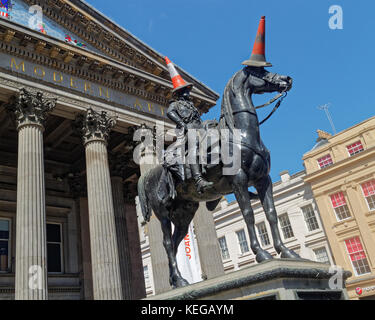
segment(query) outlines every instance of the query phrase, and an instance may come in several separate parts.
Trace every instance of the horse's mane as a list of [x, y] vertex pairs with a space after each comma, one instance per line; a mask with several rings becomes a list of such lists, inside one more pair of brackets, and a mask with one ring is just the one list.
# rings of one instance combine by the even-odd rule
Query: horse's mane
[[230, 97], [229, 95], [234, 93], [234, 89], [233, 84], [234, 79], [238, 74], [243, 72], [243, 69], [235, 73], [228, 82], [224, 90], [221, 107], [220, 126], [222, 129], [227, 128], [231, 131], [235, 128], [234, 125], [233, 113], [232, 106], [230, 101]]

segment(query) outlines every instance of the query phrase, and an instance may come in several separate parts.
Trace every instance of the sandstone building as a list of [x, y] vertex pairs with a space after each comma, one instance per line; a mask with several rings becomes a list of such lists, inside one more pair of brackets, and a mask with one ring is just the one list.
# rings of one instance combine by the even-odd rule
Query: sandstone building
[[303, 157], [307, 174], [304, 179], [311, 187], [319, 209], [336, 264], [352, 272], [353, 276], [347, 280], [348, 295], [352, 299], [375, 299], [375, 293], [375, 118], [373, 117], [333, 136], [318, 130], [319, 138], [315, 147]]

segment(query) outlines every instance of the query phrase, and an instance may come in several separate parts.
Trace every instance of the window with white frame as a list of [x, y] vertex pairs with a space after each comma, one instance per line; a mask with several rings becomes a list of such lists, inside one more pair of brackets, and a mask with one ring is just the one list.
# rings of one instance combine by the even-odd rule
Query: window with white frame
[[344, 220], [350, 218], [351, 216], [349, 209], [347, 205], [345, 197], [343, 193], [344, 192], [340, 192], [330, 196], [332, 205], [333, 207], [338, 221]]
[[9, 263], [10, 243], [10, 221], [6, 219], [0, 219], [0, 272], [5, 272], [9, 271]]
[[269, 237], [265, 223], [266, 222], [262, 222], [256, 225], [256, 226], [258, 230], [259, 237], [261, 241], [261, 245], [264, 247], [270, 245], [270, 241]]
[[370, 210], [375, 210], [375, 180], [373, 180], [366, 183], [362, 184], [362, 187], [363, 193], [366, 199]]
[[230, 257], [229, 251], [227, 246], [227, 242], [225, 236], [218, 238], [221, 251], [222, 259], [225, 260], [229, 259]]
[[305, 222], [307, 226], [309, 232], [316, 230], [320, 228], [319, 225], [315, 212], [312, 205], [311, 204], [301, 208], [304, 216]]
[[288, 239], [294, 237], [294, 235], [292, 227], [287, 213], [286, 213], [279, 216], [280, 226], [283, 233], [285, 239]]
[[329, 154], [327, 155], [325, 155], [325, 156], [318, 159], [318, 163], [320, 168], [323, 169], [331, 165], [333, 165], [333, 161], [331, 155]]
[[363, 151], [364, 151], [363, 145], [362, 145], [361, 141], [358, 141], [346, 147], [348, 151], [350, 156], [353, 156]]
[[361, 243], [359, 236], [357, 236], [346, 240], [345, 239], [345, 243], [347, 250], [349, 256], [356, 274], [357, 276], [369, 273], [371, 272], [366, 255], [366, 254]]
[[330, 262], [327, 251], [325, 247], [321, 247], [313, 250], [316, 258], [316, 261], [327, 264], [330, 264]]
[[150, 279], [148, 266], [144, 266], [143, 268], [144, 276], [145, 284], [146, 288], [150, 287], [151, 285]]
[[62, 267], [62, 239], [61, 224], [47, 223], [47, 269], [49, 273], [59, 273], [63, 272]]
[[246, 235], [244, 229], [241, 230], [236, 232], [238, 239], [241, 252], [241, 254], [243, 254], [249, 251], [248, 243], [246, 237]]

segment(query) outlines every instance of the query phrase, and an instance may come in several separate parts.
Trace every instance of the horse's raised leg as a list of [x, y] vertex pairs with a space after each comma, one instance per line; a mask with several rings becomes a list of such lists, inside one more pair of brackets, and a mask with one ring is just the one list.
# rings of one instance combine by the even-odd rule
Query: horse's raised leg
[[251, 205], [250, 199], [250, 195], [248, 189], [248, 178], [245, 172], [241, 169], [237, 175], [232, 177], [232, 185], [235, 196], [238, 203], [247, 226], [250, 238], [250, 246], [253, 252], [256, 256], [256, 261], [261, 262], [267, 260], [272, 259], [272, 257], [266, 250], [262, 249], [257, 238], [255, 228], [255, 223], [254, 214]]
[[169, 279], [170, 284], [173, 288], [178, 287], [188, 284], [182, 277], [178, 269], [172, 241], [172, 237], [171, 222], [168, 218], [162, 218], [160, 221], [163, 234], [163, 244], [167, 254], [168, 258], [170, 278]]
[[278, 219], [277, 214], [274, 203], [273, 196], [273, 188], [271, 178], [267, 176], [257, 183], [256, 188], [268, 221], [269, 222], [272, 234], [274, 249], [280, 254], [281, 252], [281, 258], [292, 258], [297, 259], [301, 257], [293, 251], [287, 248], [283, 243], [281, 239], [278, 227]]

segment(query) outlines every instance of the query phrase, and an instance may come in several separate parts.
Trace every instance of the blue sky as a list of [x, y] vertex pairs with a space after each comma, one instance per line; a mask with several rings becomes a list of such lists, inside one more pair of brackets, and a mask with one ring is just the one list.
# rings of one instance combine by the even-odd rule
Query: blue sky
[[[372, 97], [374, 90], [374, 69], [375, 47], [374, 41], [375, 21], [375, 1], [331, 0], [308, 1], [294, 0], [265, 0], [261, 1], [245, 0], [192, 0], [188, 1], [156, 0], [86, 0], [92, 5], [147, 44], [176, 63], [221, 95], [229, 78], [242, 67], [241, 62], [250, 56], [260, 17], [266, 15], [266, 46], [267, 58], [273, 65], [270, 71], [291, 76], [294, 80], [294, 86], [279, 110], [268, 122], [261, 127], [261, 135], [265, 144], [271, 151], [272, 167], [271, 176], [274, 181], [279, 180], [279, 171], [288, 170], [292, 173], [303, 170], [302, 156], [314, 146], [317, 137], [316, 130], [332, 131], [324, 112], [317, 109], [319, 105], [331, 103], [330, 111], [337, 131], [341, 131], [355, 124], [375, 115], [375, 103]], [[344, 30], [330, 30], [328, 23], [330, 17], [329, 8], [333, 5], [339, 5], [343, 8]], [[204, 119], [219, 118], [221, 100], [208, 114], [204, 115]], [[267, 95], [255, 98], [257, 105], [266, 102], [271, 97]], [[270, 109], [260, 113], [259, 117], [263, 118]]]

